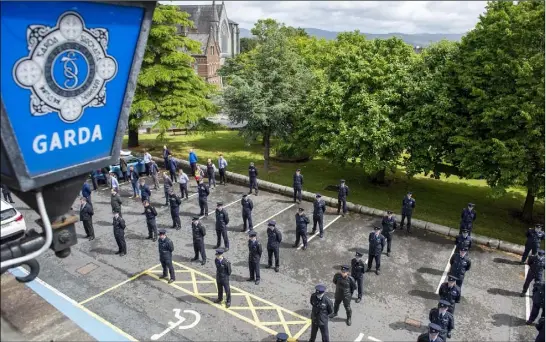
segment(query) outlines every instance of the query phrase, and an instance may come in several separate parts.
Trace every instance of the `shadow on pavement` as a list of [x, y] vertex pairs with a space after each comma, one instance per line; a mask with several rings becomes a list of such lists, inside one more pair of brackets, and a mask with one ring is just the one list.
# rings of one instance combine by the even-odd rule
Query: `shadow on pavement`
[[99, 226], [108, 227], [108, 226], [112, 226], [112, 221], [95, 221], [97, 222], [92, 222], [95, 224]]
[[507, 259], [497, 257], [493, 259], [493, 262], [501, 264], [516, 265], [520, 265], [520, 261]]
[[426, 331], [426, 329], [420, 328], [410, 325], [409, 325], [404, 322], [402, 322], [398, 321], [400, 322], [396, 322], [389, 324], [389, 327], [394, 330], [406, 330], [412, 332], [418, 333], [422, 333]]
[[425, 273], [433, 275], [443, 275], [443, 272], [444, 271], [431, 268], [426, 267], [422, 267], [418, 269], [417, 268], [417, 272], [421, 273]]
[[492, 317], [494, 321], [492, 324], [497, 327], [506, 326], [512, 327], [516, 327], [525, 326], [526, 324], [526, 320], [518, 317], [506, 314], [496, 314], [492, 316]]
[[439, 296], [433, 292], [420, 290], [412, 290], [408, 292], [409, 295], [419, 297], [424, 299], [433, 300], [439, 300]]
[[491, 288], [486, 291], [490, 294], [511, 297], [518, 297], [520, 296], [520, 292], [512, 291], [507, 290], [498, 288]]
[[109, 249], [97, 247], [90, 250], [90, 252], [99, 254], [104, 255], [113, 255], [115, 254], [115, 250], [113, 249]]

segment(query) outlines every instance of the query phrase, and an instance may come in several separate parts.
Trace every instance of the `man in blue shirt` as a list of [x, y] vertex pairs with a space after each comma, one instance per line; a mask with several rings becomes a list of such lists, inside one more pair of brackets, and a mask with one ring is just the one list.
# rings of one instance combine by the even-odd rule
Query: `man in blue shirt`
[[220, 154], [218, 159], [218, 163], [220, 179], [220, 183], [224, 185], [226, 184], [226, 181], [225, 172], [228, 165], [227, 161], [224, 159], [223, 154]]
[[192, 175], [195, 175], [198, 158], [193, 149], [190, 149], [189, 152], [189, 161], [191, 168]]

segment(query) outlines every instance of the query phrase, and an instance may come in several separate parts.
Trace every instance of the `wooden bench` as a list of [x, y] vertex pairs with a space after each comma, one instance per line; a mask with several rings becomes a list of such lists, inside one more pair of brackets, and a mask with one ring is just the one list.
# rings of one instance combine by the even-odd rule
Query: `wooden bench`
[[176, 133], [179, 133], [186, 134], [186, 129], [184, 128], [173, 128], [168, 130], [170, 131], [172, 135], [176, 135]]

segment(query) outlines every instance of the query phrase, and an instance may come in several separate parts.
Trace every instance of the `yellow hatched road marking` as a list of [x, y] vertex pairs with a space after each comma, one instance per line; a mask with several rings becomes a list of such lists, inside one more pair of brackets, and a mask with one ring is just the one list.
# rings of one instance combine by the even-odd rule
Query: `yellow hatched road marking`
[[245, 298], [246, 298], [248, 305], [249, 309], [250, 309], [252, 314], [255, 321], [255, 322], [260, 323], [260, 321], [257, 313], [250, 297], [246, 296]]

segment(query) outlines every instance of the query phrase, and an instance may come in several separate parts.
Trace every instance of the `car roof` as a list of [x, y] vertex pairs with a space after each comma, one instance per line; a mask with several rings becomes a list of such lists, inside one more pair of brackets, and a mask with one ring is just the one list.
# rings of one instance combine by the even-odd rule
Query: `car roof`
[[12, 205], [8, 203], [3, 200], [0, 200], [0, 211], [8, 210], [13, 208], [13, 206]]

